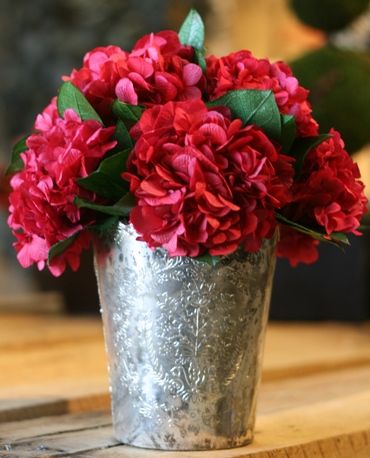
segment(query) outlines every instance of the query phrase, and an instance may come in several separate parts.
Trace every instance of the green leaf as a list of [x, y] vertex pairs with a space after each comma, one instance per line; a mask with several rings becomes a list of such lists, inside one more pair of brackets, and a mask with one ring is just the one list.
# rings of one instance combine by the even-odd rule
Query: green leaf
[[370, 227], [369, 225], [361, 224], [358, 228], [359, 231], [362, 232], [366, 231], [370, 231]]
[[128, 130], [125, 124], [122, 120], [118, 120], [117, 123], [115, 131], [115, 138], [117, 139], [119, 148], [122, 149], [132, 149], [133, 146], [133, 142]]
[[49, 249], [48, 256], [48, 264], [50, 264], [53, 259], [58, 256], [62, 254], [65, 250], [71, 246], [80, 234], [81, 231], [77, 232], [71, 236], [55, 244]]
[[335, 241], [335, 242], [350, 246], [350, 243], [348, 237], [345, 233], [339, 232], [332, 232], [330, 236], [331, 240]]
[[231, 110], [232, 114], [235, 118], [240, 118], [246, 124], [254, 124], [262, 128], [267, 135], [280, 140], [281, 132], [281, 123], [279, 110], [276, 104], [275, 98], [271, 90], [234, 90], [227, 93], [221, 97], [206, 104], [211, 107], [220, 106], [226, 106]]
[[313, 137], [297, 138], [294, 142], [291, 148], [290, 154], [296, 159], [295, 166], [296, 176], [299, 177], [306, 157], [311, 149], [317, 146], [321, 143], [332, 136], [329, 134], [323, 134]]
[[281, 132], [280, 143], [282, 147], [284, 153], [288, 153], [291, 148], [296, 137], [296, 126], [295, 119], [293, 115], [280, 115], [281, 119]]
[[94, 233], [98, 235], [99, 236], [103, 235], [117, 225], [119, 221], [119, 217], [117, 216], [109, 216], [111, 217], [106, 217], [101, 220], [93, 225], [89, 226], [89, 231]]
[[337, 246], [350, 245], [350, 243], [346, 234], [339, 232], [334, 232], [329, 235], [316, 231], [293, 221], [287, 218], [282, 215], [277, 213], [276, 217], [280, 222], [285, 224], [293, 228], [298, 231], [311, 237], [322, 242], [332, 243]]
[[98, 114], [85, 97], [82, 92], [69, 81], [63, 83], [59, 91], [57, 102], [58, 111], [60, 116], [63, 117], [64, 113], [67, 109], [72, 109], [79, 115], [82, 120], [95, 120], [103, 124], [102, 120]]
[[203, 21], [200, 15], [195, 9], [191, 9], [180, 28], [179, 32], [179, 36], [180, 42], [184, 45], [189, 45], [198, 50], [203, 50], [204, 46], [205, 29]]
[[99, 205], [81, 198], [77, 197], [74, 199], [74, 203], [77, 207], [90, 209], [98, 212], [114, 216], [118, 216], [123, 217], [128, 216], [130, 212], [135, 205], [135, 200], [134, 196], [128, 193], [113, 205]]
[[194, 259], [200, 262], [206, 263], [212, 266], [216, 266], [219, 262], [221, 259], [221, 257], [219, 256], [213, 256], [208, 253], [205, 253], [205, 254], [195, 257]]
[[201, 68], [203, 72], [203, 74], [206, 70], [206, 64], [205, 53], [204, 49], [202, 50], [195, 49], [195, 63], [197, 63]]
[[14, 146], [12, 150], [10, 163], [6, 170], [5, 174], [8, 175], [13, 174], [22, 170], [24, 166], [24, 164], [20, 154], [28, 149], [27, 145], [26, 144], [27, 136], [25, 136], [17, 142]]
[[97, 170], [86, 177], [76, 181], [83, 188], [93, 192], [100, 196], [112, 201], [116, 201], [128, 191], [128, 183], [121, 178], [121, 174], [126, 168], [126, 163], [130, 150], [124, 150], [102, 160]]
[[116, 99], [112, 105], [112, 110], [114, 114], [126, 124], [131, 125], [137, 122], [140, 118], [144, 110], [144, 107], [139, 105], [132, 105], [124, 103]]

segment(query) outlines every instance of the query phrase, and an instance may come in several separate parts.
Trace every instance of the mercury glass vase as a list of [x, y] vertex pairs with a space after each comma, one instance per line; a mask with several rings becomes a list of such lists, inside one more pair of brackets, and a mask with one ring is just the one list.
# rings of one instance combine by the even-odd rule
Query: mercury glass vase
[[275, 241], [265, 241], [260, 251], [252, 254], [240, 251], [222, 258], [215, 266], [187, 257], [169, 257], [163, 249], [153, 251], [143, 242], [136, 240], [137, 234], [130, 225], [119, 223], [117, 227], [95, 243], [95, 265], [102, 311], [110, 375], [114, 433], [117, 439], [126, 444], [146, 448], [176, 450], [206, 450], [238, 447], [252, 442], [254, 428], [257, 390], [260, 378], [263, 344], [269, 306], [275, 262]]

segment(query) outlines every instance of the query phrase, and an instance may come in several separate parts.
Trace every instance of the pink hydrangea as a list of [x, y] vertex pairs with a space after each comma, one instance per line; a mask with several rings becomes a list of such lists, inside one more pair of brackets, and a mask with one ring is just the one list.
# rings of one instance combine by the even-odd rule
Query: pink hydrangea
[[40, 270], [44, 268], [50, 247], [56, 243], [76, 234], [75, 240], [64, 253], [53, 260], [49, 268], [52, 273], [57, 276], [63, 272], [68, 263], [74, 271], [78, 268], [80, 252], [89, 244], [89, 235], [83, 231], [93, 220], [91, 214], [80, 209], [74, 203], [74, 198], [78, 196], [93, 199], [93, 195], [78, 186], [75, 180], [86, 176], [95, 170], [100, 160], [117, 142], [112, 139], [114, 128], [103, 128], [101, 124], [94, 120], [84, 121], [71, 109], [66, 110], [62, 119], [58, 116], [55, 98], [37, 119], [35, 125], [36, 132], [27, 139], [28, 148], [21, 156], [24, 163], [24, 169], [11, 178], [10, 211], [8, 222], [17, 240], [15, 245], [20, 263], [24, 268], [36, 263]]
[[82, 69], [74, 70], [68, 78], [82, 91], [93, 106], [105, 119], [109, 118], [112, 101], [117, 98], [123, 102], [136, 105], [162, 103], [173, 100], [180, 100], [201, 97], [201, 90], [204, 84], [204, 79], [201, 68], [193, 62], [194, 51], [191, 47], [182, 45], [179, 40], [177, 33], [170, 31], [164, 31], [144, 36], [135, 45], [131, 53], [127, 53], [117, 46], [99, 47], [86, 54]]
[[120, 78], [119, 68], [126, 63], [127, 59], [128, 53], [116, 46], [108, 46], [106, 47], [98, 47], [88, 52], [84, 57], [83, 61], [83, 65], [79, 70], [74, 69], [69, 77], [64, 77], [63, 80], [69, 80], [84, 93], [89, 101], [104, 119], [111, 117], [111, 106], [113, 101], [116, 97], [115, 92], [115, 87]]

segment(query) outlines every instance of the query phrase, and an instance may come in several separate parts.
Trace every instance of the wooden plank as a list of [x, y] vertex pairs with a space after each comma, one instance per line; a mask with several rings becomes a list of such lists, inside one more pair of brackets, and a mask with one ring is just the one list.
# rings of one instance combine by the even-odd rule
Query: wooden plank
[[[83, 342], [70, 342], [53, 346], [45, 344], [44, 348], [29, 349], [11, 354], [3, 354], [0, 358], [0, 398], [6, 398], [16, 396], [38, 395], [44, 393], [46, 395], [71, 394], [71, 390], [75, 385], [77, 390], [85, 384], [89, 378], [89, 386], [102, 386], [103, 380], [105, 391], [108, 387], [108, 381], [105, 352], [102, 342], [91, 341]], [[64, 392], [60, 393], [59, 389], [64, 387]]]
[[97, 426], [97, 427], [67, 432], [63, 432], [16, 441], [9, 443], [2, 444], [3, 448], [1, 458], [11, 457], [23, 458], [48, 457], [69, 457], [84, 452], [85, 456], [89, 456], [90, 451], [109, 448], [118, 443], [113, 437], [111, 426]]
[[[321, 374], [314, 374], [304, 377], [299, 377], [266, 382], [262, 383], [260, 389], [260, 395], [258, 401], [258, 410], [260, 414], [267, 415], [271, 413], [279, 412], [291, 408], [305, 408], [311, 404], [323, 403], [337, 400], [362, 393], [367, 393], [370, 389], [370, 366], [351, 369], [339, 370]], [[368, 407], [370, 417], [370, 405]]]
[[15, 351], [24, 350], [30, 346], [33, 348], [43, 347], [47, 344], [53, 345], [57, 345], [64, 342], [72, 342], [86, 340], [95, 340], [103, 343], [103, 337], [101, 321], [99, 317], [73, 317], [57, 314], [53, 315], [36, 313], [1, 313], [0, 314], [0, 350]]
[[22, 441], [33, 438], [72, 431], [76, 431], [86, 429], [93, 429], [104, 426], [110, 426], [111, 422], [111, 416], [109, 412], [105, 411], [97, 411], [92, 414], [89, 412], [73, 414], [66, 414], [51, 418], [44, 417], [20, 422], [11, 422], [0, 425], [0, 441], [10, 443], [14, 441]]
[[92, 394], [86, 393], [80, 396], [72, 396], [68, 399], [49, 398], [51, 399], [40, 398], [12, 400], [5, 402], [5, 406], [0, 407], [0, 423], [5, 422], [15, 422], [20, 420], [78, 412], [92, 412], [110, 409], [110, 397], [108, 393]]
[[83, 342], [67, 343], [54, 346], [48, 345], [43, 348], [30, 349], [24, 352], [13, 352], [13, 358], [9, 355], [0, 358], [0, 422], [25, 418], [31, 418], [42, 415], [49, 415], [88, 409], [95, 410], [109, 405], [107, 370], [103, 344], [88, 340]]
[[[370, 368], [356, 368], [286, 380], [278, 380], [265, 383], [261, 392], [260, 407], [258, 412], [255, 439], [251, 446], [225, 451], [199, 452], [166, 452], [166, 458], [256, 458], [286, 457], [291, 458], [329, 458], [368, 458], [370, 454], [370, 389], [369, 382]], [[107, 424], [109, 418], [108, 414], [87, 413], [78, 415], [67, 415], [51, 419], [43, 418], [4, 424], [0, 425], [0, 456], [6, 458], [46, 457], [133, 458], [141, 457], [156, 458], [163, 458], [163, 452], [144, 450], [117, 444], [113, 438], [111, 428]], [[271, 398], [274, 392], [276, 399]]]
[[267, 331], [264, 362], [263, 380], [273, 380], [293, 376], [319, 373], [345, 368], [370, 365], [370, 323], [353, 325], [334, 323], [278, 323], [274, 322], [269, 324]]
[[[16, 312], [23, 313], [44, 313], [59, 314], [65, 310], [64, 299], [60, 292], [53, 291], [37, 292], [29, 291], [21, 293], [13, 291], [8, 293], [4, 293], [3, 289], [0, 288], [1, 292], [0, 297], [0, 311], [14, 314]], [[14, 276], [12, 276], [10, 280], [14, 281]], [[0, 260], [0, 271], [2, 270]]]
[[0, 318], [0, 422], [21, 419], [37, 417], [43, 415], [57, 415], [63, 413], [108, 408], [109, 404], [107, 369], [101, 322], [99, 318], [76, 318], [45, 315], [3, 314]]

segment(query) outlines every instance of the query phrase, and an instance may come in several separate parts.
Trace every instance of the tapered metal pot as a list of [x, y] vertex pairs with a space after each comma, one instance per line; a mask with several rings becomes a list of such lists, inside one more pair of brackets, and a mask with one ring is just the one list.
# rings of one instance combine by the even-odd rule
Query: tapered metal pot
[[214, 266], [185, 257], [170, 258], [162, 249], [151, 251], [144, 242], [136, 241], [137, 235], [131, 226], [120, 223], [116, 228], [95, 243], [95, 264], [102, 311], [110, 374], [114, 432], [117, 439], [126, 444], [147, 448], [179, 450], [205, 450], [237, 447], [249, 443], [253, 437], [257, 390], [259, 384], [264, 336], [268, 314], [275, 260], [275, 241], [266, 241], [259, 253], [249, 254], [239, 251], [222, 259]]

